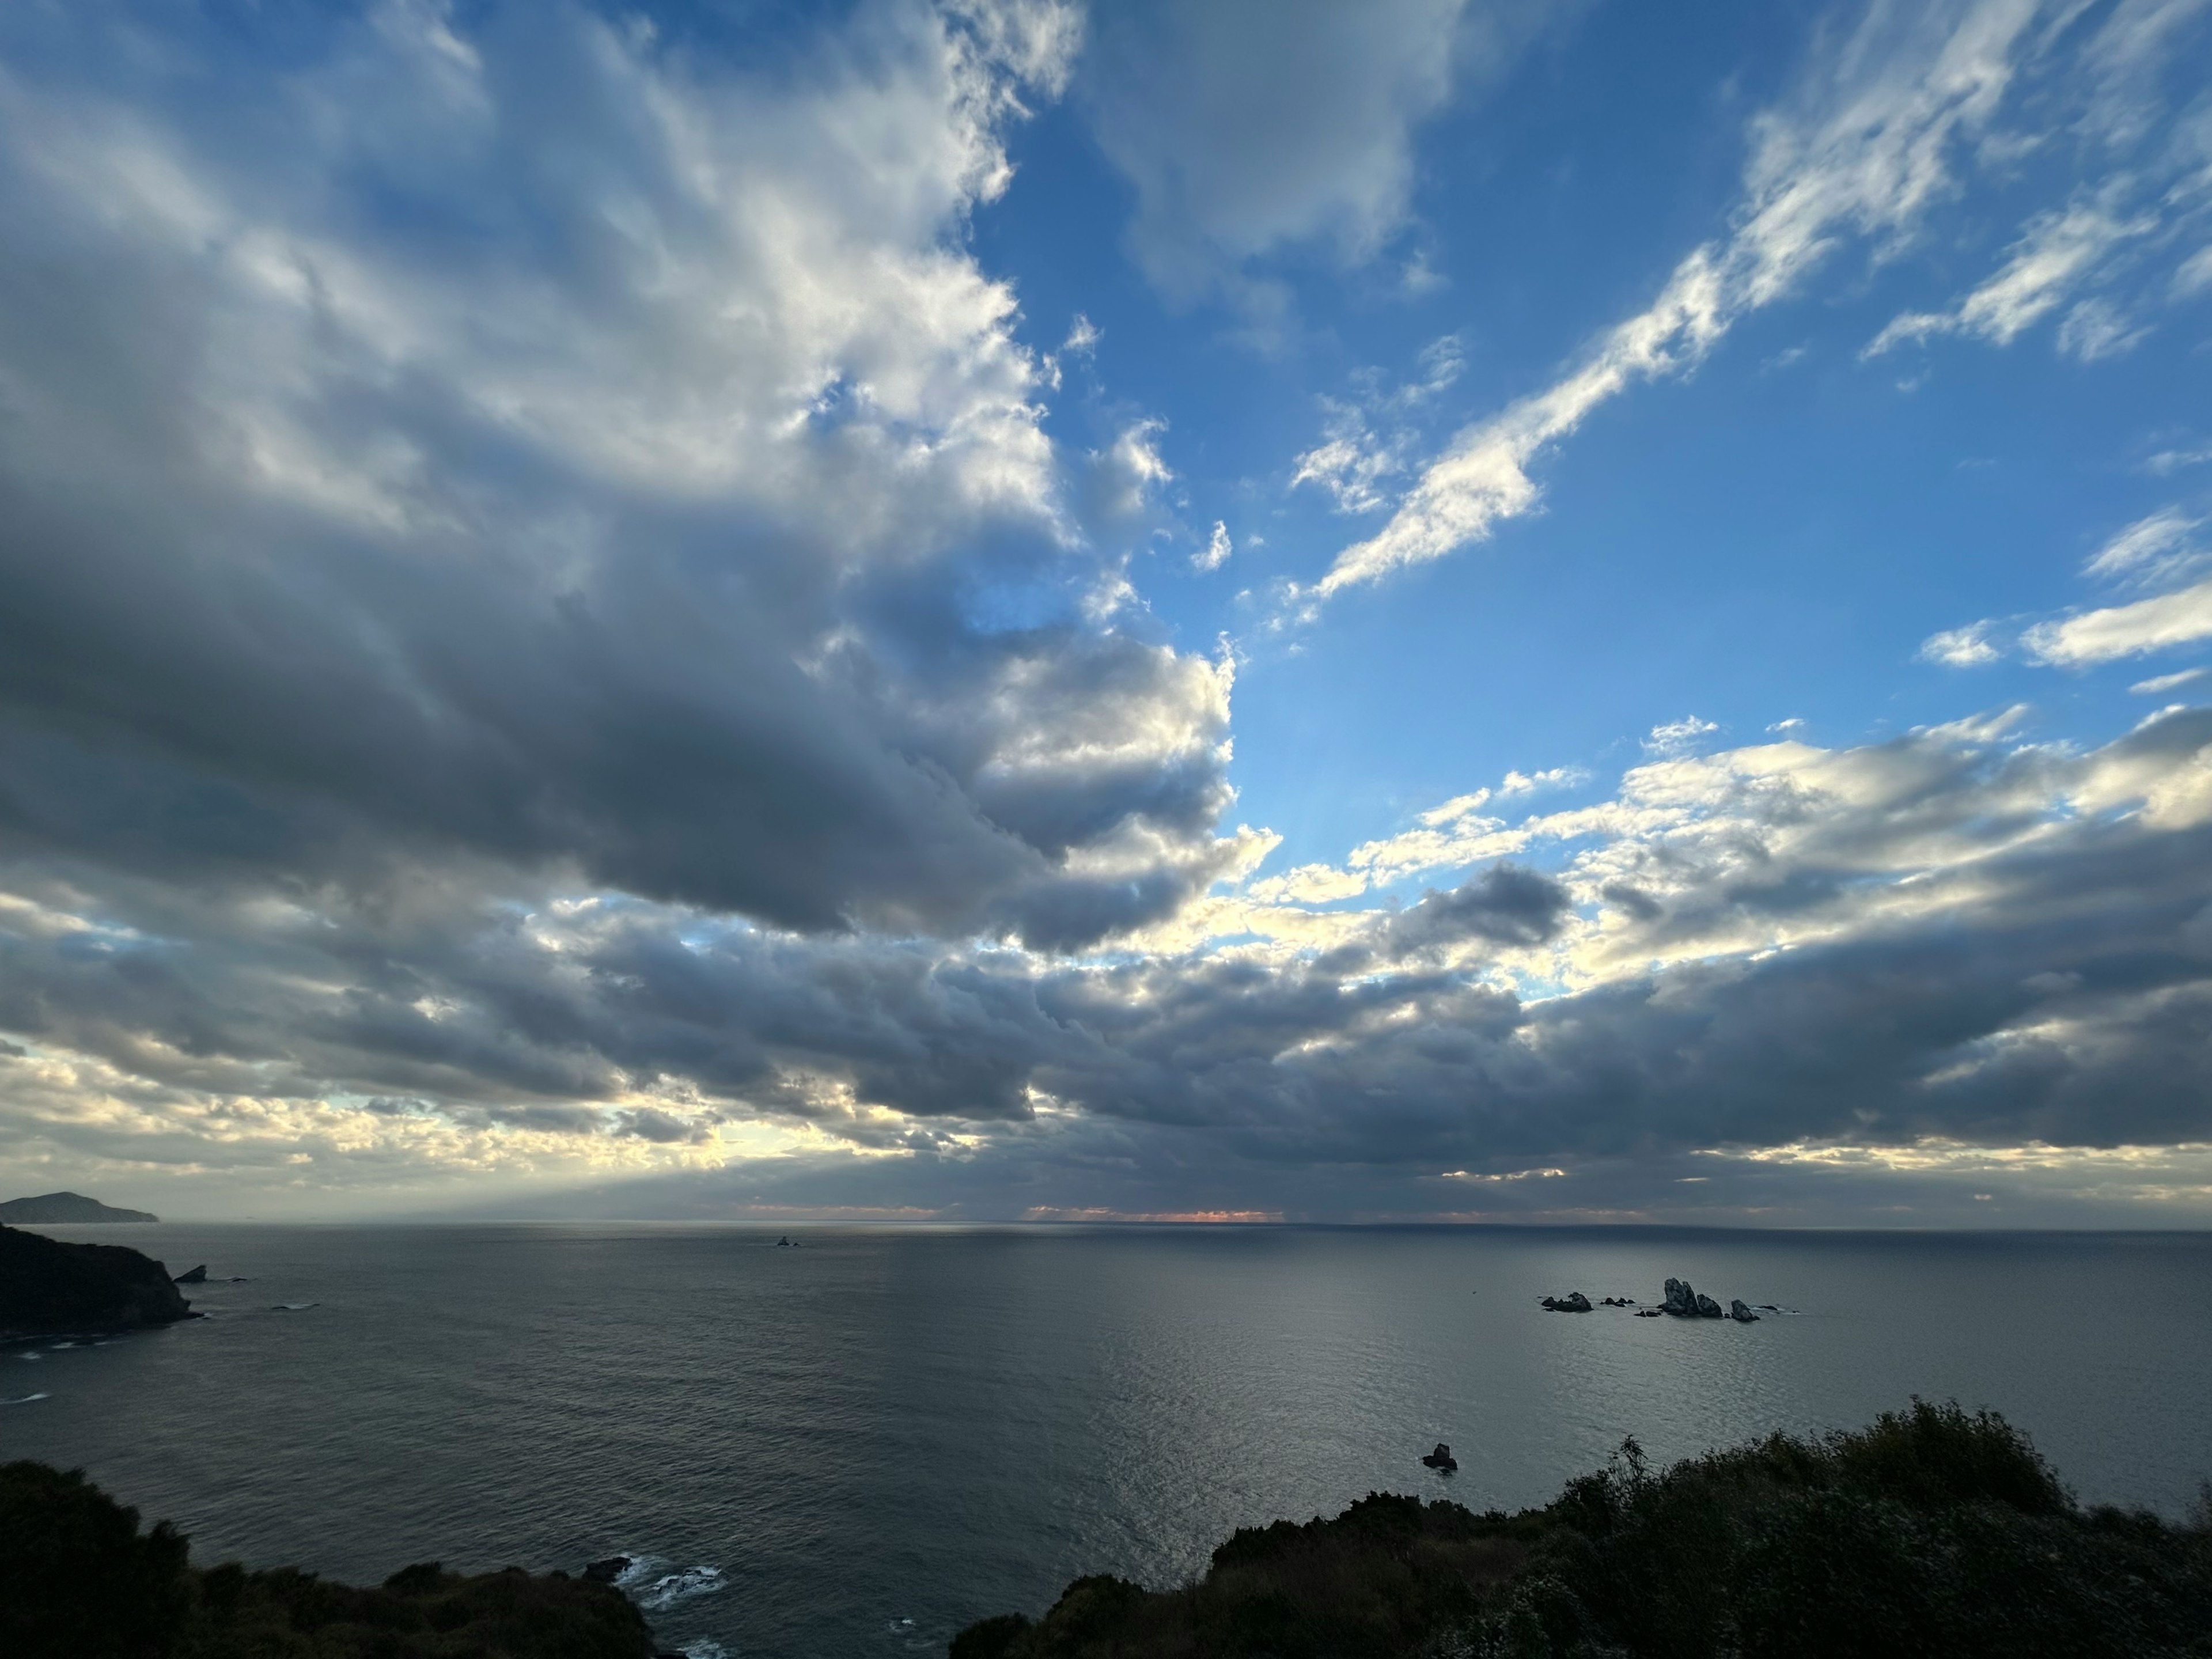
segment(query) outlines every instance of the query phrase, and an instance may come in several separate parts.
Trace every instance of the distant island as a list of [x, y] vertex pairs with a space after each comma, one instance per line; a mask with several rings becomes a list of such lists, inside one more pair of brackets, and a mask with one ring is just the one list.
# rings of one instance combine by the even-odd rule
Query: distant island
[[159, 1218], [150, 1212], [112, 1206], [81, 1194], [65, 1191], [0, 1202], [0, 1224], [149, 1224], [157, 1222]]
[[641, 1613], [617, 1589], [565, 1574], [532, 1575], [516, 1568], [469, 1577], [446, 1571], [435, 1562], [404, 1567], [377, 1588], [353, 1588], [290, 1568], [251, 1572], [233, 1563], [198, 1570], [188, 1563], [188, 1540], [165, 1522], [141, 1533], [137, 1511], [118, 1504], [79, 1474], [22, 1461], [0, 1466], [0, 1630], [10, 1655], [147, 1656], [149, 1659], [461, 1659], [461, 1656], [504, 1656], [517, 1659], [651, 1659], [656, 1650]]
[[949, 1659], [1602, 1659], [1918, 1654], [1965, 1659], [2177, 1659], [2212, 1652], [2212, 1495], [2184, 1525], [2142, 1511], [2080, 1507], [2026, 1437], [1998, 1415], [1917, 1401], [1863, 1431], [1807, 1439], [1784, 1435], [1654, 1470], [1632, 1438], [1605, 1469], [1572, 1480], [1549, 1506], [1510, 1515], [1410, 1496], [1370, 1495], [1334, 1519], [1242, 1529], [1217, 1549], [1203, 1578], [1158, 1591], [1109, 1576], [1076, 1579], [1040, 1620], [1010, 1613], [972, 1625], [952, 1640]]
[[0, 1341], [36, 1336], [136, 1329], [191, 1318], [190, 1305], [172, 1281], [165, 1265], [125, 1246], [64, 1242], [0, 1224]]

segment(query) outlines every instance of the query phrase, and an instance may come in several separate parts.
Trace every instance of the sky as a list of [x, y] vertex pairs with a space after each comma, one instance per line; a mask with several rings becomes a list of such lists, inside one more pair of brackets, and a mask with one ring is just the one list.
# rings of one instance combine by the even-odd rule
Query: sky
[[632, 6], [569, 0], [19, 0], [0, 10], [0, 1182], [212, 1220], [484, 1216], [910, 1221], [1221, 1219], [2201, 1227], [2212, 1214], [2212, 0], [714, 0]]

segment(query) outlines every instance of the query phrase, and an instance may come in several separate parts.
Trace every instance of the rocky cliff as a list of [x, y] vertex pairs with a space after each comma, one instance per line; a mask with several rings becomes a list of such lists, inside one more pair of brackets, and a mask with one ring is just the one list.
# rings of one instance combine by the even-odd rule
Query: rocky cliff
[[190, 1305], [172, 1283], [165, 1265], [125, 1246], [66, 1243], [0, 1224], [0, 1340], [66, 1333], [127, 1330], [171, 1322], [190, 1317]]

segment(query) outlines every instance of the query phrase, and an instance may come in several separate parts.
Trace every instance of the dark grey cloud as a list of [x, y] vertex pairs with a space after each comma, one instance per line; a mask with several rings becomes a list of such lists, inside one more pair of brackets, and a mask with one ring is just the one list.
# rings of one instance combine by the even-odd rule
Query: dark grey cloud
[[[799, 1185], [826, 1194], [847, 1174], [846, 1203], [932, 1194], [970, 1213], [1101, 1206], [1137, 1212], [1256, 1207], [1320, 1214], [1634, 1208], [1626, 1170], [1677, 1169], [1702, 1182], [1700, 1157], [1727, 1152], [1734, 1194], [1839, 1179], [1834, 1170], [1759, 1164], [1767, 1148], [1945, 1146], [2111, 1149], [2212, 1140], [2212, 817], [2200, 810], [2085, 811], [2023, 833], [2019, 768], [2078, 799], [2125, 773], [2173, 803], [2201, 781], [2212, 711], [2172, 714], [2051, 775], [2048, 751], [1976, 744], [1902, 832], [1889, 799], [1813, 812], [1810, 789], [1768, 793], [1765, 817], [1731, 820], [1735, 862], [1678, 861], [1668, 907], [1626, 906], [1625, 953], [1650, 951], [1699, 908], [1739, 924], [1745, 901], [1733, 872], [1765, 823], [1820, 833], [1759, 847], [1759, 895], [1796, 890], [1792, 862], [1869, 861], [1888, 835], [1964, 834], [1972, 891], [1916, 908], [1924, 879], [1861, 880], [1849, 915], [1827, 900], [1821, 933], [1786, 948], [1699, 954], [1533, 999], [1498, 977], [1472, 941], [1515, 954], [1571, 939], [1565, 881], [1506, 864], [1374, 924], [1383, 938], [1412, 921], [1415, 950], [1200, 952], [1058, 963], [1027, 952], [760, 930], [635, 899], [326, 908], [303, 921], [246, 897], [194, 911], [155, 882], [112, 885], [104, 931], [0, 924], [0, 1024], [33, 1048], [94, 1055], [160, 1091], [362, 1099], [470, 1123], [697, 1146], [728, 1123], [781, 1123], [895, 1158], [882, 1170], [831, 1158]], [[1927, 735], [1822, 763], [1925, 780], [1957, 742]]]
[[1382, 936], [1391, 954], [1401, 956], [1477, 941], [1507, 946], [1534, 946], [1552, 942], [1573, 905], [1569, 893], [1558, 881], [1534, 870], [1504, 861], [1457, 888], [1448, 891], [1430, 890], [1413, 907], [1390, 920]]
[[[459, 40], [431, 11], [305, 24], [287, 77], [216, 52], [178, 14], [157, 21], [196, 78], [136, 73], [131, 114], [101, 118], [129, 7], [0, 27], [0, 53], [55, 66], [0, 122], [0, 830], [13, 844], [190, 879], [284, 870], [303, 883], [371, 884], [414, 860], [471, 857], [802, 928], [1010, 933], [1059, 949], [1158, 919], [1224, 869], [1226, 680], [1097, 605], [1114, 568], [1066, 517], [1003, 293], [949, 250], [994, 143], [975, 109], [1011, 73], [923, 9], [884, 12], [867, 40], [888, 112], [945, 150], [943, 175], [889, 182], [862, 169], [837, 134], [836, 100], [867, 95], [857, 66], [817, 66], [776, 90], [657, 64], [582, 10], [492, 8]], [[702, 194], [653, 98], [684, 104], [702, 143], [771, 155], [817, 217], [771, 250], [738, 200]], [[1144, 844], [1102, 880], [1079, 855]], [[746, 123], [780, 118], [778, 148], [762, 152]], [[343, 100], [346, 123], [308, 119], [319, 100]]]

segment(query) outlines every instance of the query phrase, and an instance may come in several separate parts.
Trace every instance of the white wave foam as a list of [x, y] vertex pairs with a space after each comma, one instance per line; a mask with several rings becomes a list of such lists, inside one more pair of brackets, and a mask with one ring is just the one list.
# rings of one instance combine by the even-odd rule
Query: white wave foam
[[701, 1564], [662, 1575], [633, 1593], [633, 1597], [642, 1608], [654, 1612], [664, 1611], [678, 1603], [725, 1589], [726, 1581], [720, 1567]]
[[0, 1406], [8, 1406], [26, 1404], [48, 1398], [48, 1395], [43, 1392], [35, 1392], [26, 1395], [6, 1399], [0, 1399]]

